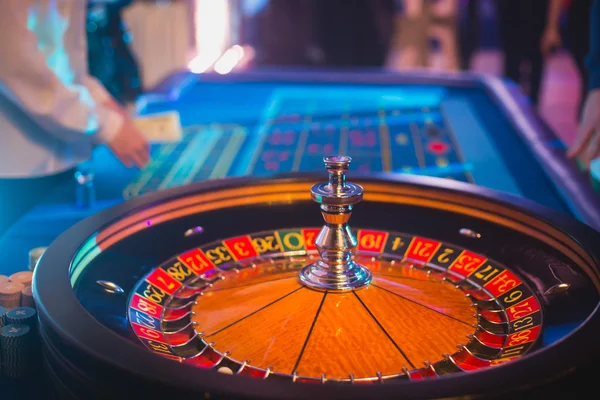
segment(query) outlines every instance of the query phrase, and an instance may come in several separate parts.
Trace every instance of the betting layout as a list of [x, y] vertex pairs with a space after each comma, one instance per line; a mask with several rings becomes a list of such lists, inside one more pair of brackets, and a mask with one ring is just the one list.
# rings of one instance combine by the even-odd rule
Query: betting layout
[[[319, 228], [263, 232], [227, 239], [185, 252], [164, 263], [139, 282], [129, 303], [129, 320], [139, 339], [154, 353], [202, 368], [215, 368], [222, 372], [266, 378], [287, 378], [297, 382], [331, 380], [344, 382], [377, 381], [392, 379], [420, 379], [490, 367], [516, 359], [536, 345], [542, 322], [541, 307], [533, 292], [514, 272], [483, 255], [431, 239], [384, 231], [357, 230], [358, 259], [375, 274], [370, 288], [348, 294], [322, 293], [305, 288], [297, 279], [298, 271], [317, 255], [314, 241]], [[350, 342], [358, 349], [369, 349], [372, 357], [351, 357], [347, 353]]]
[[141, 194], [183, 185], [188, 183], [228, 176], [251, 175], [266, 176], [278, 173], [301, 171], [319, 171], [322, 157], [333, 154], [347, 154], [353, 158], [357, 172], [365, 173], [382, 171], [436, 176], [467, 182], [474, 182], [469, 165], [463, 158], [456, 140], [440, 107], [442, 93], [398, 95], [398, 90], [374, 90], [310, 89], [314, 92], [309, 98], [305, 91], [287, 88], [275, 90], [258, 124], [248, 125], [217, 123], [206, 126], [187, 126], [181, 142], [162, 145], [154, 152], [151, 163], [124, 190], [125, 198]]

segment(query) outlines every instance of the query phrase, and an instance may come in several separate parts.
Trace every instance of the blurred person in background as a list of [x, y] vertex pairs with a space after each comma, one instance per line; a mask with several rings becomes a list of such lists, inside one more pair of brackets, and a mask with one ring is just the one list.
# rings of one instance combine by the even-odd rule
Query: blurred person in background
[[260, 2], [260, 8], [248, 23], [257, 27], [252, 30], [257, 53], [255, 64], [259, 66], [294, 66], [299, 67], [322, 66], [337, 68], [368, 67], [383, 67], [386, 62], [394, 31], [395, 0], [271, 0], [267, 2]]
[[569, 157], [574, 158], [578, 157], [584, 168], [589, 171], [591, 162], [595, 159], [600, 158], [600, 0], [593, 0], [590, 14], [589, 47], [585, 61], [585, 65], [587, 72], [587, 91], [581, 117], [574, 142], [571, 146], [568, 153]]
[[460, 69], [466, 71], [470, 69], [472, 59], [474, 54], [478, 47], [481, 34], [480, 24], [480, 19], [479, 0], [461, 0], [459, 9], [460, 11], [460, 22], [457, 30], [458, 36], [457, 40], [460, 48]]
[[581, 113], [584, 102], [587, 92], [587, 71], [585, 65], [585, 58], [588, 52], [590, 43], [590, 13], [592, 0], [550, 0], [550, 5], [548, 9], [548, 16], [541, 42], [541, 49], [544, 56], [549, 56], [557, 49], [563, 46], [563, 42], [561, 32], [561, 17], [564, 13], [566, 17], [566, 34], [565, 47], [570, 53], [577, 67], [580, 77], [580, 102], [578, 108], [578, 114]]
[[520, 84], [523, 90], [530, 98], [534, 106], [538, 106], [544, 63], [544, 59], [540, 45], [546, 22], [548, 6], [548, 0], [496, 0], [496, 4], [500, 23], [500, 32], [504, 57], [504, 76]]
[[365, 67], [380, 68], [385, 65], [393, 37], [396, 6], [394, 0], [334, 0], [320, 1], [316, 0], [314, 6], [315, 26], [317, 43], [323, 53], [324, 64], [329, 67]]
[[88, 0], [87, 25], [88, 61], [89, 73], [100, 81], [110, 94], [114, 98], [123, 104], [134, 101], [141, 93], [141, 79], [138, 63], [130, 48], [131, 36], [123, 18], [123, 12], [134, 3], [134, 0]]
[[87, 0], [2, 0], [0, 19], [0, 109], [0, 235], [16, 220], [39, 202], [56, 186], [73, 179], [73, 172], [77, 165], [89, 159], [93, 148], [100, 144], [106, 144], [119, 160], [127, 166], [144, 166], [150, 157], [148, 143], [127, 113], [96, 79], [88, 74], [87, 47], [85, 31]]
[[315, 39], [313, 29], [313, 0], [269, 0], [254, 6], [259, 9], [253, 13], [252, 20], [248, 23], [253, 26], [252, 44], [256, 51], [255, 65], [262, 66], [309, 66], [315, 64]]

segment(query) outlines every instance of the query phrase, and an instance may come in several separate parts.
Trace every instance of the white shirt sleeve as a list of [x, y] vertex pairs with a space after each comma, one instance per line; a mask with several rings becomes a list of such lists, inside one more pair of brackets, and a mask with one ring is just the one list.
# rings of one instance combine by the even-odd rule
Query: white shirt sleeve
[[[110, 142], [118, 132], [123, 122], [123, 117], [117, 112], [102, 106], [92, 95], [85, 84], [60, 78], [50, 66], [49, 61], [36, 34], [30, 27], [29, 9], [35, 1], [29, 0], [1, 0], [0, 25], [0, 86], [9, 98], [30, 115], [47, 133], [67, 142], [80, 141], [83, 135], [89, 135], [99, 142]], [[61, 28], [65, 31], [68, 24], [85, 24], [85, 21], [73, 21], [61, 16], [57, 9], [53, 16], [53, 35], [60, 35]], [[53, 38], [57, 43], [61, 40], [61, 36]]]
[[98, 79], [93, 76], [89, 75], [83, 75], [81, 83], [89, 90], [90, 94], [95, 101], [99, 103], [107, 102], [112, 100], [112, 96], [110, 94]]

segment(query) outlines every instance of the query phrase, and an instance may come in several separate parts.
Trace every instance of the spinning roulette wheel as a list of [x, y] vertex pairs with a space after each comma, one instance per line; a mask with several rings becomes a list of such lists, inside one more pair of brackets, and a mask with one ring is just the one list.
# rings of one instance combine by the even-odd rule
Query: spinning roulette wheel
[[322, 183], [319, 173], [268, 178], [245, 178], [206, 182], [137, 197], [93, 216], [67, 231], [48, 248], [35, 271], [34, 287], [47, 368], [56, 387], [65, 398], [151, 398], [166, 396], [181, 398], [420, 398], [471, 397], [528, 393], [591, 366], [600, 348], [595, 336], [598, 328], [600, 234], [587, 226], [530, 203], [466, 184], [421, 177], [357, 176], [346, 182], [350, 157], [325, 157], [329, 180]]

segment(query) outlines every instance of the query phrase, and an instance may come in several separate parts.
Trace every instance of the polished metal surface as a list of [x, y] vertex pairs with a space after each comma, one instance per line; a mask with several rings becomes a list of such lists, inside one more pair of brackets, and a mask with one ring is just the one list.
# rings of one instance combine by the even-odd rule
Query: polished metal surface
[[315, 243], [320, 255], [320, 260], [303, 268], [300, 273], [300, 279], [304, 285], [317, 290], [344, 291], [352, 290], [367, 285], [371, 282], [372, 276], [368, 269], [352, 260], [353, 253], [357, 245], [357, 241], [348, 224], [352, 211], [353, 205], [361, 201], [363, 194], [363, 187], [346, 181], [346, 173], [352, 158], [345, 156], [331, 156], [323, 159], [329, 175], [329, 182], [315, 184], [311, 189], [311, 197], [315, 202], [319, 203], [325, 223], [317, 237]]
[[199, 226], [196, 226], [188, 229], [184, 232], [184, 236], [187, 237], [198, 235], [204, 232], [204, 231], [203, 227]]
[[475, 238], [477, 239], [481, 238], [481, 234], [473, 230], [466, 228], [461, 228], [459, 232], [461, 235], [466, 236], [471, 238]]
[[567, 292], [571, 286], [571, 284], [566, 283], [562, 283], [558, 284], [551, 287], [544, 292], [544, 295], [554, 295]]
[[110, 293], [124, 293], [124, 290], [118, 285], [112, 282], [104, 280], [99, 280], [95, 282], [97, 283], [97, 284], [104, 288], [104, 290]]

